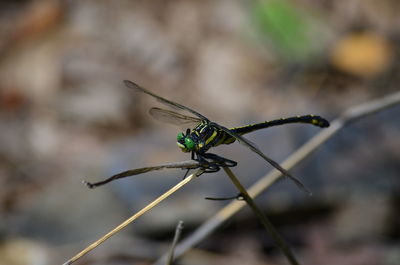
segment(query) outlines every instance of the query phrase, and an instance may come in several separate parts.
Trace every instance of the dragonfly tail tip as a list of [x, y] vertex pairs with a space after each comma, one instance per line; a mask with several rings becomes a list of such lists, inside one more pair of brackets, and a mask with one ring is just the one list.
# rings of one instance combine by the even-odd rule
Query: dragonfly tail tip
[[88, 188], [92, 189], [96, 187], [95, 185], [87, 181], [83, 180], [82, 179], [82, 184], [86, 185]]

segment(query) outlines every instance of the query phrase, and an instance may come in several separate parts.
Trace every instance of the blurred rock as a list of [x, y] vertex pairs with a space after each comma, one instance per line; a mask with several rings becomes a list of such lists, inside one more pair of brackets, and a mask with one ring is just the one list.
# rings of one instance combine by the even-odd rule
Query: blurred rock
[[384, 236], [388, 230], [389, 221], [391, 216], [390, 213], [394, 210], [390, 206], [390, 198], [384, 194], [359, 194], [355, 193], [350, 196], [341, 206], [334, 219], [333, 232], [335, 239], [342, 244], [350, 244], [353, 242], [362, 242], [375, 241]]
[[334, 66], [343, 71], [360, 77], [369, 78], [373, 78], [387, 70], [391, 62], [393, 51], [387, 40], [383, 36], [370, 32], [363, 32], [359, 33], [355, 32], [346, 36], [337, 43], [333, 49], [331, 57], [331, 60]]
[[45, 246], [38, 241], [22, 238], [14, 238], [4, 243], [0, 244], [0, 265], [45, 265], [50, 264], [49, 251]]

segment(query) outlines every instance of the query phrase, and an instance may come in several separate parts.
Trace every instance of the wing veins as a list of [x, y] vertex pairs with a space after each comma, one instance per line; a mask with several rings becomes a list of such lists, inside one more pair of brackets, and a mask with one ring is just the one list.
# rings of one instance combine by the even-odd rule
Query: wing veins
[[153, 93], [133, 82], [128, 80], [124, 80], [124, 84], [129, 88], [135, 89], [139, 91], [149, 95], [153, 97], [159, 101], [169, 106], [174, 108], [178, 108], [182, 110], [185, 110], [193, 114], [198, 117], [202, 120], [209, 121], [206, 117], [194, 110], [190, 108], [175, 102], [169, 100], [157, 95]]
[[119, 173], [112, 176], [101, 181], [95, 182], [93, 183], [84, 181], [85, 184], [90, 188], [94, 188], [108, 183], [115, 180], [128, 177], [137, 175], [153, 171], [169, 168], [195, 169], [200, 167], [200, 164], [196, 161], [195, 161], [189, 160], [191, 161], [186, 161], [170, 163], [163, 164], [161, 165], [148, 167], [132, 169], [125, 171]]
[[198, 124], [202, 121], [198, 118], [185, 115], [169, 110], [167, 110], [159, 108], [151, 108], [149, 111], [150, 115], [157, 120], [158, 120], [162, 122], [170, 123], [176, 125], [184, 125], [194, 123]]

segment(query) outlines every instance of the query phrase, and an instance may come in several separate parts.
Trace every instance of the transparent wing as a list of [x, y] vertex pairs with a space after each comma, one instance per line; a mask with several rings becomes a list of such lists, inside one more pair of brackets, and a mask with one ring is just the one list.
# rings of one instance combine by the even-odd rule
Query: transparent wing
[[196, 161], [191, 160], [189, 161], [184, 161], [180, 162], [168, 163], [156, 166], [140, 168], [133, 169], [122, 172], [112, 176], [104, 180], [97, 182], [92, 183], [90, 182], [84, 181], [83, 183], [87, 185], [90, 188], [94, 188], [108, 183], [117, 179], [125, 178], [131, 176], [133, 176], [145, 173], [152, 171], [159, 170], [167, 168], [174, 168], [191, 169], [195, 169], [200, 167], [200, 164]]
[[159, 101], [173, 108], [177, 108], [183, 110], [185, 110], [193, 114], [202, 120], [209, 121], [206, 117], [194, 110], [190, 108], [175, 102], [169, 100], [155, 94], [140, 86], [133, 82], [128, 80], [124, 80], [124, 84], [129, 88], [131, 88], [139, 91], [149, 95], [153, 97]]
[[188, 116], [169, 110], [167, 110], [159, 108], [151, 108], [149, 111], [150, 115], [156, 119], [157, 120], [168, 123], [176, 125], [182, 125], [197, 124], [201, 122], [201, 119], [194, 117]]
[[280, 171], [283, 175], [291, 179], [300, 189], [304, 191], [310, 195], [312, 194], [299, 180], [294, 177], [286, 170], [282, 167], [276, 162], [267, 156], [262, 152], [252, 143], [248, 140], [242, 136], [225, 127], [215, 123], [211, 123], [212, 125], [217, 127], [238, 140], [238, 142], [247, 147], [260, 156], [275, 168]]

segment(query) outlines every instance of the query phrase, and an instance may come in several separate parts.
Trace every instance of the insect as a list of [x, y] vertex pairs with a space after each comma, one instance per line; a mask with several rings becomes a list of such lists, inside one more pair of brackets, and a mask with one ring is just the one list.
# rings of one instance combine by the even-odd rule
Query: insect
[[215, 172], [219, 170], [221, 166], [233, 167], [237, 165], [236, 162], [209, 152], [210, 148], [223, 144], [230, 144], [237, 141], [257, 154], [278, 170], [285, 176], [289, 178], [300, 188], [308, 193], [310, 193], [302, 183], [276, 162], [267, 156], [261, 151], [251, 142], [242, 136], [254, 131], [274, 126], [292, 123], [302, 123], [309, 124], [324, 128], [329, 126], [329, 122], [320, 116], [314, 115], [310, 115], [298, 116], [275, 120], [233, 128], [228, 128], [212, 121], [198, 112], [190, 108], [157, 95], [129, 80], [123, 80], [126, 86], [151, 96], [159, 101], [172, 108], [186, 111], [195, 116], [189, 116], [170, 110], [158, 108], [151, 108], [149, 112], [155, 119], [178, 125], [198, 124], [192, 129], [188, 128], [185, 133], [182, 132], [177, 135], [177, 146], [184, 152], [190, 152], [192, 160], [197, 160], [202, 166], [205, 172]]

